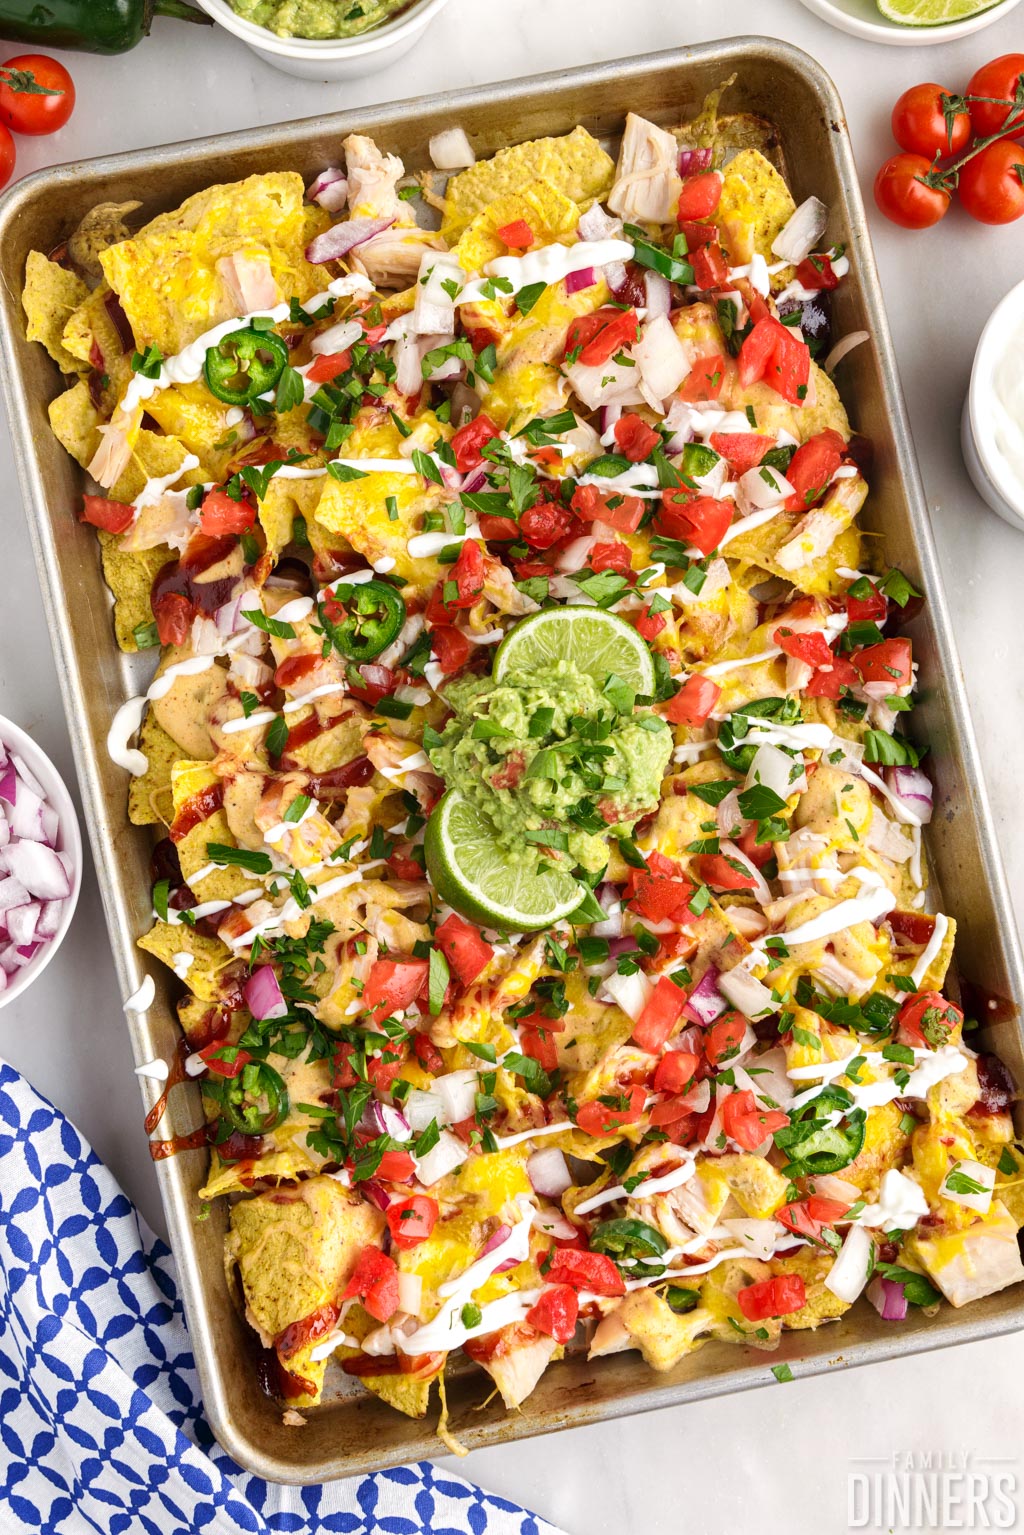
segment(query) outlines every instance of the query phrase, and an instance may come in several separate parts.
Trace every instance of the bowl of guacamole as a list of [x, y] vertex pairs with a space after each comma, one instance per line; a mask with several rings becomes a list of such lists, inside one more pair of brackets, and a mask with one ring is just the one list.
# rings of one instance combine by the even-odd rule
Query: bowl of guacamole
[[386, 67], [411, 48], [447, 0], [199, 0], [203, 7], [217, 23], [240, 39], [265, 60], [285, 72], [307, 78], [328, 79], [356, 78]]

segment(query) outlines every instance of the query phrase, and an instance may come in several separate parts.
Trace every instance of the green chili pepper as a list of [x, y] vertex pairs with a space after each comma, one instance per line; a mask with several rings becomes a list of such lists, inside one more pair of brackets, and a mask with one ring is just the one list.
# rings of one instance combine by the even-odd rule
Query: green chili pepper
[[149, 33], [154, 16], [164, 16], [207, 25], [212, 24], [212, 18], [183, 0], [47, 0], [43, 5], [37, 0], [0, 0], [0, 38], [33, 45], [115, 55], [133, 48]]
[[385, 650], [399, 635], [406, 619], [406, 607], [400, 593], [386, 581], [371, 580], [362, 584], [336, 583], [333, 597], [320, 605], [320, 615], [325, 631], [337, 651], [344, 657], [358, 663], [372, 659]]
[[638, 264], [660, 273], [671, 281], [689, 285], [694, 279], [693, 266], [688, 262], [681, 259], [665, 248], [652, 243], [641, 228], [627, 223], [623, 231], [625, 237], [634, 243], [634, 258]]
[[217, 399], [230, 406], [241, 407], [252, 405], [258, 398], [273, 389], [289, 360], [288, 350], [283, 340], [272, 331], [248, 327], [232, 332], [207, 351], [204, 367], [205, 382]]
[[[831, 1174], [848, 1166], [861, 1151], [865, 1138], [866, 1116], [863, 1110], [855, 1109], [850, 1112], [853, 1100], [847, 1090], [830, 1084], [800, 1114], [794, 1123], [775, 1132], [775, 1142], [790, 1159], [784, 1170], [789, 1177]], [[846, 1118], [833, 1126], [825, 1122], [826, 1117], [837, 1110], [846, 1114]]]
[[668, 1243], [655, 1228], [640, 1220], [624, 1218], [606, 1221], [600, 1224], [591, 1235], [589, 1244], [592, 1250], [604, 1253], [614, 1260], [660, 1257], [667, 1249]]
[[[204, 1094], [217, 1098], [221, 1116], [236, 1130], [249, 1135], [268, 1134], [288, 1116], [290, 1105], [286, 1085], [276, 1070], [264, 1062], [252, 1061], [247, 1064], [239, 1077], [218, 1082], [208, 1079], [203, 1085]], [[260, 1099], [266, 1099], [266, 1111], [260, 1107]]]

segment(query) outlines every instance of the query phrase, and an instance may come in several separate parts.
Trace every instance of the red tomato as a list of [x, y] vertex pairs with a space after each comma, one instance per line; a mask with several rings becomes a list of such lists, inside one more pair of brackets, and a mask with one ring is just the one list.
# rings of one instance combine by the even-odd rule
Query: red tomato
[[493, 439], [499, 437], [499, 430], [486, 414], [481, 413], [461, 427], [455, 432], [451, 440], [451, 446], [454, 453], [458, 470], [462, 473], [466, 473], [480, 465], [484, 460], [482, 449]]
[[403, 1250], [409, 1250], [428, 1238], [431, 1234], [438, 1218], [439, 1211], [437, 1201], [426, 1195], [418, 1195], [409, 1199], [391, 1204], [385, 1214], [394, 1245]]
[[640, 462], [648, 457], [653, 450], [660, 445], [662, 439], [658, 433], [634, 413], [626, 413], [614, 425], [615, 442], [619, 452], [632, 462]]
[[388, 1150], [383, 1153], [377, 1171], [377, 1176], [387, 1181], [398, 1182], [408, 1182], [412, 1180], [416, 1169], [414, 1160], [410, 1152], [399, 1150]]
[[772, 438], [755, 432], [721, 433], [712, 432], [709, 439], [711, 447], [726, 459], [734, 475], [738, 476], [758, 465], [772, 445]]
[[[445, 609], [463, 609], [473, 606], [479, 599], [483, 591], [485, 568], [485, 555], [479, 543], [471, 539], [463, 543], [458, 558], [442, 583], [442, 601]], [[457, 594], [445, 596], [445, 590], [453, 581], [457, 587]]]
[[606, 570], [612, 570], [627, 576], [632, 570], [632, 553], [627, 545], [619, 541], [598, 543], [592, 547], [589, 558], [590, 568], [595, 572]]
[[729, 268], [722, 247], [715, 243], [700, 247], [691, 253], [690, 259], [693, 269], [695, 285], [704, 292], [724, 286], [728, 280]]
[[889, 684], [894, 692], [912, 680], [912, 648], [910, 639], [896, 638], [866, 647], [853, 656], [853, 665], [864, 682], [883, 682]]
[[716, 1066], [723, 1065], [736, 1056], [746, 1034], [746, 1020], [737, 1011], [731, 1010], [725, 1013], [708, 1028], [704, 1037], [704, 1051], [709, 1062]]
[[122, 534], [131, 524], [134, 517], [134, 506], [129, 503], [124, 503], [98, 496], [86, 494], [83, 498], [83, 508], [79, 520], [114, 534]]
[[620, 1108], [593, 1100], [580, 1105], [577, 1115], [577, 1125], [586, 1133], [596, 1136], [606, 1136], [624, 1125], [636, 1123], [642, 1115], [646, 1093], [641, 1085], [634, 1085], [623, 1097], [628, 1100], [627, 1106]]
[[699, 1064], [699, 1057], [692, 1052], [672, 1050], [663, 1055], [658, 1062], [653, 1078], [653, 1087], [656, 1092], [675, 1094], [684, 1092], [692, 1080]]
[[0, 122], [13, 131], [30, 136], [51, 134], [64, 126], [72, 115], [75, 103], [75, 90], [72, 78], [64, 66], [54, 59], [42, 54], [26, 54], [13, 57], [0, 66]]
[[810, 354], [806, 343], [799, 338], [791, 328], [773, 321], [776, 326], [776, 346], [765, 370], [764, 379], [780, 396], [790, 404], [799, 405], [806, 399], [810, 374]]
[[664, 715], [670, 722], [697, 727], [703, 724], [713, 711], [721, 695], [722, 688], [713, 681], [698, 674], [690, 676], [674, 696], [663, 708]]
[[666, 627], [667, 621], [664, 613], [651, 614], [649, 603], [634, 620], [634, 626], [643, 639], [650, 644]]
[[611, 1259], [603, 1253], [562, 1248], [556, 1250], [555, 1258], [544, 1277], [550, 1284], [565, 1284], [577, 1289], [585, 1289], [604, 1296], [618, 1296], [625, 1293], [625, 1284], [621, 1274]]
[[491, 945], [482, 938], [477, 928], [453, 913], [435, 931], [435, 942], [447, 959], [452, 970], [462, 985], [468, 986], [477, 978], [493, 957], [494, 951]]
[[831, 291], [837, 287], [840, 279], [834, 271], [830, 257], [824, 254], [810, 256], [797, 265], [795, 276], [797, 281], [805, 288], [811, 291]]
[[522, 513], [519, 524], [519, 532], [528, 544], [537, 549], [549, 549], [571, 531], [573, 520], [571, 513], [557, 502], [540, 501]]
[[434, 1075], [438, 1075], [444, 1072], [445, 1066], [443, 1057], [437, 1046], [430, 1040], [428, 1036], [420, 1032], [415, 1032], [412, 1037], [412, 1043], [414, 1054], [424, 1069]]
[[9, 131], [4, 124], [0, 124], [0, 187], [5, 186], [9, 181], [14, 171], [16, 160], [16, 153], [14, 141]]
[[558, 1284], [544, 1289], [538, 1300], [526, 1315], [526, 1320], [540, 1332], [555, 1339], [560, 1344], [568, 1343], [574, 1335], [578, 1317], [579, 1305], [577, 1292], [570, 1285]]
[[721, 1113], [723, 1128], [727, 1136], [731, 1138], [744, 1150], [756, 1150], [774, 1132], [789, 1123], [788, 1117], [782, 1110], [770, 1110], [758, 1107], [753, 1091], [746, 1090], [732, 1093], [722, 1102]]
[[199, 523], [201, 532], [213, 536], [248, 532], [254, 525], [256, 518], [256, 507], [246, 498], [235, 500], [223, 490], [214, 489], [207, 492], [201, 504]]
[[387, 858], [388, 868], [397, 880], [414, 881], [423, 877], [423, 867], [417, 860], [407, 853], [400, 852], [396, 850], [389, 854]]
[[885, 597], [872, 582], [868, 582], [871, 593], [869, 597], [854, 597], [848, 592], [845, 599], [848, 618], [850, 622], [868, 621], [883, 622], [887, 616], [887, 601]]
[[520, 1024], [519, 1039], [523, 1054], [535, 1060], [545, 1071], [552, 1072], [557, 1068], [558, 1059], [556, 1042], [549, 1031], [542, 1027]]
[[433, 652], [445, 676], [450, 676], [462, 669], [468, 662], [473, 647], [463, 632], [457, 629], [448, 627], [441, 627], [433, 630], [431, 638]]
[[825, 697], [834, 701], [840, 699], [843, 687], [850, 688], [857, 686], [860, 680], [857, 672], [850, 660], [844, 656], [834, 654], [830, 669], [817, 670], [803, 690], [807, 697]]
[[921, 178], [927, 176], [931, 170], [931, 161], [920, 155], [903, 153], [890, 158], [880, 168], [874, 183], [874, 198], [880, 212], [892, 222], [909, 229], [922, 229], [932, 226], [944, 217], [950, 205], [950, 194], [941, 188], [927, 185]]
[[532, 230], [525, 220], [519, 219], [499, 228], [496, 232], [498, 237], [511, 249], [526, 249], [533, 244], [535, 237]]
[[949, 1033], [964, 1020], [962, 1011], [936, 991], [913, 994], [901, 1007], [898, 1017], [900, 1032], [906, 1039], [919, 1047], [937, 1048], [948, 1040]]
[[757, 826], [749, 823], [737, 840], [737, 845], [744, 854], [756, 867], [761, 868], [775, 856], [772, 842], [756, 843]]
[[1012, 222], [1024, 215], [1024, 145], [1003, 137], [982, 149], [963, 166], [959, 174], [958, 187], [959, 198], [966, 212], [977, 221], [991, 225], [1000, 225]]
[[833, 653], [823, 632], [795, 633], [785, 627], [781, 627], [774, 632], [773, 641], [788, 655], [815, 669], [825, 666], [831, 666], [834, 659]]
[[1014, 112], [1012, 108], [1024, 69], [1024, 53], [1004, 54], [989, 62], [976, 71], [969, 83], [965, 94], [969, 97], [994, 98], [990, 100], [969, 101], [968, 107], [975, 137], [985, 138], [1001, 132], [1009, 136], [1020, 135], [1024, 130], [1024, 107]]
[[669, 487], [661, 491], [662, 505], [657, 517], [658, 528], [670, 536], [688, 541], [705, 556], [710, 555], [717, 547], [732, 521], [734, 503], [705, 495], [696, 496], [681, 487]]
[[161, 595], [152, 606], [161, 644], [183, 645], [190, 632], [193, 618], [191, 602], [182, 594], [172, 592]]
[[586, 366], [598, 366], [606, 362], [618, 351], [633, 344], [639, 336], [639, 327], [636, 312], [632, 307], [624, 311], [607, 307], [573, 321], [569, 327], [566, 346], [566, 355], [581, 347], [578, 360]]
[[778, 323], [767, 317], [758, 320], [742, 344], [738, 359], [738, 369], [741, 384], [746, 388], [763, 378], [776, 347]]
[[936, 83], [923, 83], [911, 87], [899, 97], [892, 111], [891, 122], [893, 136], [902, 150], [926, 157], [930, 160], [958, 154], [965, 148], [971, 136], [971, 118], [966, 110], [957, 111], [948, 122], [943, 111], [943, 97], [952, 98], [953, 93]]
[[754, 889], [755, 883], [754, 876], [744, 869], [735, 868], [728, 858], [720, 854], [700, 854], [695, 861], [698, 875], [702, 882], [718, 890], [731, 890]]
[[748, 1321], [757, 1322], [794, 1313], [802, 1309], [806, 1300], [804, 1280], [798, 1275], [781, 1275], [752, 1284], [738, 1291], [737, 1300], [740, 1310]]
[[402, 1070], [405, 1052], [403, 1047], [388, 1044], [383, 1050], [381, 1055], [368, 1058], [366, 1064], [366, 1077], [370, 1084], [379, 1092], [383, 1094], [389, 1091], [392, 1085]]
[[[481, 534], [487, 542], [496, 541], [509, 541], [518, 540], [520, 533], [519, 525], [512, 519], [485, 514], [481, 514], [478, 518]], [[545, 566], [542, 574], [550, 574]]]
[[719, 231], [715, 225], [687, 220], [677, 220], [680, 230], [686, 238], [688, 250], [692, 252], [719, 239]]
[[633, 872], [632, 891], [628, 903], [632, 911], [652, 922], [672, 920], [681, 923], [688, 921], [692, 915], [687, 907], [694, 893], [695, 887], [689, 880], [638, 870]]
[[632, 1038], [639, 1048], [653, 1054], [659, 1051], [667, 1041], [682, 1015], [686, 1000], [685, 993], [667, 976], [661, 976], [658, 981], [633, 1028]]
[[342, 1300], [358, 1297], [366, 1311], [378, 1321], [385, 1322], [397, 1311], [399, 1302], [399, 1271], [394, 1260], [375, 1246], [367, 1245], [360, 1253], [348, 1284], [342, 1295]]
[[340, 1041], [333, 1046], [331, 1058], [331, 1084], [332, 1088], [345, 1090], [355, 1085], [358, 1079], [351, 1063], [351, 1057], [355, 1052], [355, 1046], [347, 1041]]
[[706, 219], [711, 216], [719, 205], [723, 184], [723, 176], [718, 171], [708, 171], [689, 176], [684, 180], [677, 207], [677, 222]]
[[726, 371], [726, 359], [720, 353], [697, 357], [678, 391], [679, 398], [692, 403], [709, 402], [718, 399], [724, 382]]
[[812, 1195], [785, 1205], [776, 1211], [776, 1218], [788, 1229], [815, 1242], [819, 1241], [823, 1227], [833, 1225], [847, 1215], [850, 1207], [836, 1200], [822, 1196]]
[[[230, 1079], [238, 1076], [246, 1064], [250, 1064], [252, 1057], [246, 1050], [229, 1046], [226, 1040], [218, 1039], [198, 1052], [213, 1074]], [[230, 1049], [234, 1048], [234, 1058], [230, 1060], [220, 1058], [219, 1053], [226, 1048]]]
[[601, 489], [593, 485], [579, 485], [574, 492], [571, 502], [572, 509], [583, 521], [600, 521], [622, 532], [630, 533], [636, 530], [644, 516], [645, 506], [641, 498]]
[[337, 353], [319, 354], [314, 360], [306, 376], [311, 382], [320, 383], [326, 383], [331, 381], [341, 373], [347, 371], [351, 363], [351, 354], [348, 350]]
[[399, 959], [377, 959], [371, 967], [362, 996], [364, 1006], [381, 1018], [408, 1007], [419, 995], [427, 976], [429, 965], [427, 959], [404, 957]]

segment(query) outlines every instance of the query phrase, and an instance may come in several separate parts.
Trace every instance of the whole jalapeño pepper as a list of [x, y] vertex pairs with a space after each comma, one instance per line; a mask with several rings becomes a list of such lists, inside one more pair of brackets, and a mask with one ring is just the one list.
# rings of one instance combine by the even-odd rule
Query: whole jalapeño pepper
[[0, 0], [0, 38], [45, 48], [59, 48], [117, 55], [134, 47], [149, 33], [154, 17], [164, 16], [202, 24], [212, 24], [212, 18], [185, 0], [47, 0], [43, 5], [37, 0]]

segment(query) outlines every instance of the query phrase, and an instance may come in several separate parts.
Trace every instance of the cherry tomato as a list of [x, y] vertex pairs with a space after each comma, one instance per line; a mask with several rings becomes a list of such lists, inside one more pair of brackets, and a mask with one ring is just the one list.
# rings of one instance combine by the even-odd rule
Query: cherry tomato
[[974, 134], [981, 139], [1003, 131], [1009, 136], [1024, 133], [1024, 107], [1011, 113], [1011, 107], [1024, 75], [1024, 53], [1013, 53], [1000, 56], [981, 67], [971, 78], [966, 91], [967, 97], [994, 98], [990, 100], [969, 101], [968, 106]]
[[5, 186], [10, 179], [15, 167], [16, 155], [14, 141], [7, 127], [0, 122], [0, 187]]
[[959, 175], [958, 191], [963, 207], [972, 218], [985, 224], [998, 225], [1010, 223], [1024, 215], [1024, 145], [1002, 137], [984, 148], [964, 165]]
[[891, 121], [893, 135], [902, 150], [932, 159], [957, 154], [966, 147], [971, 135], [971, 118], [966, 110], [957, 111], [948, 124], [944, 114], [942, 98], [954, 94], [936, 83], [924, 83], [912, 87], [901, 95], [893, 108]]
[[884, 163], [877, 174], [874, 185], [875, 202], [879, 209], [890, 221], [908, 229], [922, 229], [934, 225], [946, 214], [950, 203], [950, 194], [940, 188], [926, 185], [922, 179], [931, 169], [931, 162], [924, 156], [905, 153], [893, 157]]
[[26, 135], [45, 135], [55, 132], [67, 123], [75, 106], [75, 88], [69, 72], [54, 59], [42, 54], [25, 54], [8, 59], [0, 68], [0, 121], [9, 128]]

